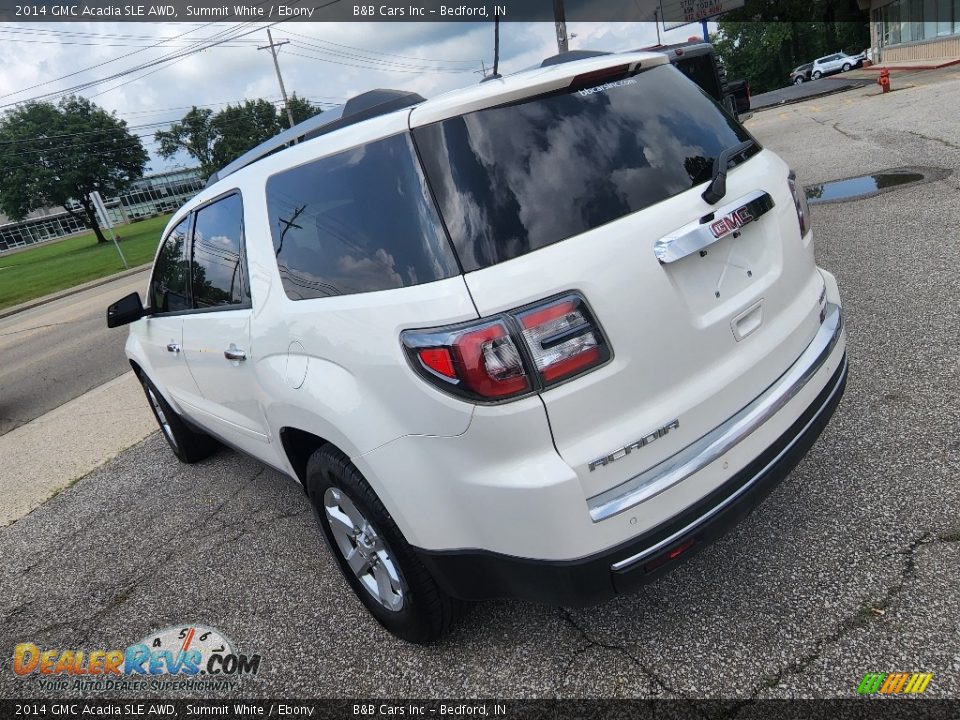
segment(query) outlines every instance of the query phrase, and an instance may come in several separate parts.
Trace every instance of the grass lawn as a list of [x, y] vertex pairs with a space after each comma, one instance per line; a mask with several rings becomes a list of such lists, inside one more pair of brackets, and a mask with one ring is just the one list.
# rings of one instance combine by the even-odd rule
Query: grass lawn
[[[94, 233], [87, 233], [64, 240], [48, 242], [27, 250], [0, 256], [0, 309], [122, 271], [123, 265], [112, 242], [98, 245]], [[121, 237], [120, 245], [130, 267], [152, 262], [162, 230], [171, 216], [165, 215], [115, 228], [114, 232]], [[105, 229], [105, 237], [110, 237]]]

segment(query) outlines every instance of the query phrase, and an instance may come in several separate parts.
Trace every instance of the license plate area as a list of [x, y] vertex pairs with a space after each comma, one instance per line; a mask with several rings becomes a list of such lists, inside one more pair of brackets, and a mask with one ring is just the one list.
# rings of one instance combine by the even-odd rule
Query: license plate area
[[706, 320], [708, 315], [736, 297], [739, 306], [754, 296], [759, 296], [763, 285], [762, 280], [779, 262], [779, 248], [770, 236], [771, 228], [767, 222], [755, 219], [698, 250], [664, 266], [667, 276], [686, 306], [695, 317]]

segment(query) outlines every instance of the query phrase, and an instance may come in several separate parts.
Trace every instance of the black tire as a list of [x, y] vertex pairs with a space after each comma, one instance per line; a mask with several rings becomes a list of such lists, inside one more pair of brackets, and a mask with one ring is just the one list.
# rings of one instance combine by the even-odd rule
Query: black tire
[[850, 63], [845, 63], [842, 67], [842, 72], [846, 72], [850, 71], [851, 67]]
[[799, 85], [803, 84], [804, 80], [804, 76], [799, 76], [794, 79], [794, 83], [795, 85]]
[[814, 79], [820, 79], [822, 76], [822, 74], [819, 70], [812, 73], [813, 80]]
[[209, 457], [218, 447], [218, 442], [208, 435], [194, 430], [185, 423], [146, 376], [138, 373], [142, 385], [149, 404], [163, 436], [173, 452], [182, 463], [192, 464]]
[[[442, 590], [418, 558], [375, 493], [348, 458], [330, 444], [317, 450], [310, 458], [306, 471], [306, 489], [329, 548], [347, 582], [364, 606], [383, 627], [397, 637], [411, 643], [425, 644], [436, 640], [452, 628], [469, 604], [451, 597]], [[335, 511], [341, 509], [334, 502], [344, 502], [344, 495], [371, 527], [377, 545], [386, 556], [397, 573], [402, 592], [399, 609], [394, 610], [379, 601], [351, 568], [334, 534], [325, 501], [329, 499]], [[354, 524], [354, 540], [348, 540], [357, 549], [363, 541], [369, 541], [365, 532], [356, 533], [358, 525]], [[363, 573], [370, 582], [374, 579], [375, 567]]]

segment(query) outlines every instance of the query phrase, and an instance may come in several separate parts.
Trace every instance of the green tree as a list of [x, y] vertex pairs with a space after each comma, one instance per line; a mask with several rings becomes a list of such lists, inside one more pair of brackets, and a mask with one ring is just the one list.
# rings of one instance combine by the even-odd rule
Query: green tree
[[[129, 132], [125, 122], [82, 97], [70, 96], [62, 99], [57, 105], [47, 102], [26, 103], [7, 112], [0, 120], [0, 209], [15, 220], [23, 219], [29, 212], [45, 207], [62, 206], [94, 232], [99, 242], [106, 242], [88, 194], [98, 190], [104, 196], [116, 196], [142, 174], [149, 157], [139, 138]], [[73, 209], [71, 201], [80, 203], [82, 215]]]
[[748, 0], [742, 8], [726, 13], [718, 20], [718, 32], [714, 43], [731, 79], [745, 77], [754, 93], [776, 89], [788, 84], [791, 69], [837, 51], [858, 52], [870, 44], [868, 13], [859, 9], [856, 0]]
[[[200, 163], [202, 175], [209, 176], [247, 151], [284, 130], [289, 126], [284, 106], [277, 107], [265, 100], [259, 99], [236, 105], [228, 105], [216, 113], [208, 109], [191, 108], [181, 121], [175, 124], [168, 130], [157, 131], [154, 136], [159, 145], [159, 154], [166, 159], [172, 157], [182, 150]], [[297, 123], [319, 113], [319, 109], [294, 94], [290, 99], [290, 106]]]

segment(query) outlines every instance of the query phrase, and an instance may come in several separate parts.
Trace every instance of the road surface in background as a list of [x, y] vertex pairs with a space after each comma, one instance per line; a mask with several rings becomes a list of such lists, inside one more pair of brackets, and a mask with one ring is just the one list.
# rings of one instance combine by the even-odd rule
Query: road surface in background
[[122, 351], [127, 335], [126, 328], [108, 329], [106, 325], [106, 309], [109, 304], [134, 290], [143, 293], [148, 279], [145, 271], [0, 319], [0, 436], [116, 377], [131, 369]]

